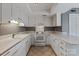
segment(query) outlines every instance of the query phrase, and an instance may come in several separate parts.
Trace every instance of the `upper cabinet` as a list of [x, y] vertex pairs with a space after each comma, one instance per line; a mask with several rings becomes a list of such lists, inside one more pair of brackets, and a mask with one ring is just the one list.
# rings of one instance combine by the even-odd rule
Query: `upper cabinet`
[[54, 15], [50, 18], [53, 20], [52, 24], [53, 22], [53, 26], [61, 26], [61, 15], [62, 14], [58, 13]]
[[52, 22], [53, 22], [51, 18], [48, 16], [37, 15], [33, 16], [35, 15], [31, 16], [29, 16], [28, 19], [28, 26], [37, 26], [41, 24], [45, 26], [49, 26], [49, 27], [53, 26]]
[[11, 13], [11, 4], [9, 3], [3, 3], [2, 6], [2, 23], [8, 23], [9, 19], [10, 21]]
[[29, 16], [28, 18], [29, 12], [27, 8], [26, 4], [22, 3], [17, 3], [19, 4], [14, 3], [13, 5], [12, 12], [12, 16], [16, 21], [24, 23], [24, 26], [29, 26], [28, 20]]
[[0, 25], [2, 21], [2, 4], [0, 2]]
[[69, 15], [67, 13], [63, 13], [61, 16], [61, 19], [62, 23], [61, 21], [62, 25], [62, 32], [67, 32], [68, 34], [69, 30]]
[[[0, 22], [4, 23], [8, 23], [11, 19], [13, 19], [18, 22], [20, 23], [24, 23], [24, 26], [30, 27], [34, 26], [32, 27], [39, 25], [39, 24], [43, 24], [43, 25], [48, 27], [49, 25], [49, 27], [56, 26], [61, 26], [61, 14], [60, 13], [56, 13], [56, 15], [51, 18], [50, 16], [41, 14], [33, 14], [31, 8], [25, 3], [16, 3], [18, 4], [14, 3], [10, 4], [12, 3], [3, 3], [2, 6], [2, 21]], [[30, 9], [29, 10], [29, 8], [30, 8]]]
[[79, 14], [69, 14], [69, 33], [70, 35], [79, 36]]

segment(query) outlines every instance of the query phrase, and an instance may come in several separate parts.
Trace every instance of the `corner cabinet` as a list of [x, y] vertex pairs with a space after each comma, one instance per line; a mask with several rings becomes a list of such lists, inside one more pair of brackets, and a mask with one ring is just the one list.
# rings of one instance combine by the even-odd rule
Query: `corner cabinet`
[[26, 56], [31, 45], [31, 36], [30, 35], [28, 36], [21, 41], [21, 42], [17, 44], [6, 52], [1, 56]]

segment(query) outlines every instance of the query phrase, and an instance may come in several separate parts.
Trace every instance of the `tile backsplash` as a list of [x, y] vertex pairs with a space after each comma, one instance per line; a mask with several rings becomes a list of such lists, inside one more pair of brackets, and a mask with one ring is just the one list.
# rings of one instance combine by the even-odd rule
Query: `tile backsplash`
[[25, 31], [25, 29], [24, 28], [20, 28], [15, 24], [3, 24], [1, 25], [0, 26], [0, 35], [7, 34], [15, 33], [21, 31]]
[[[35, 31], [35, 27], [19, 27], [18, 25], [14, 24], [3, 24], [1, 25], [0, 26], [0, 35], [9, 34], [20, 32], [27, 31]], [[47, 31], [62, 31], [62, 27], [60, 26], [56, 27], [44, 27], [44, 30]]]

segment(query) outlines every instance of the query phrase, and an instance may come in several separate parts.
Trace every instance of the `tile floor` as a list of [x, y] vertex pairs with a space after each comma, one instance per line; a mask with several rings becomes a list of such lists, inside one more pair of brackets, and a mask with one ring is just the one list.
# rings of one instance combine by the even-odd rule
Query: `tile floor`
[[31, 46], [31, 47], [27, 55], [28, 56], [55, 56], [55, 54], [53, 50], [50, 46], [38, 46], [40, 47], [36, 46]]

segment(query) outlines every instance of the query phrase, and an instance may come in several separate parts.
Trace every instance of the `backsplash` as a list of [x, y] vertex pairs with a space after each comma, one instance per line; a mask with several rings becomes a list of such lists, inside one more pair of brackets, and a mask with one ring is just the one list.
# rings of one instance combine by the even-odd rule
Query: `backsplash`
[[[20, 27], [15, 24], [4, 24], [0, 25], [0, 35], [9, 34], [20, 32], [27, 31], [35, 31], [35, 27]], [[45, 27], [44, 30], [47, 31], [62, 31], [62, 27], [60, 26], [56, 27]]]
[[56, 26], [54, 27], [45, 27], [45, 31], [58, 31], [62, 32], [62, 27], [60, 26]]
[[0, 35], [9, 34], [18, 32], [22, 31], [26, 31], [25, 30], [24, 28], [20, 28], [15, 24], [3, 24], [1, 25], [0, 26]]

